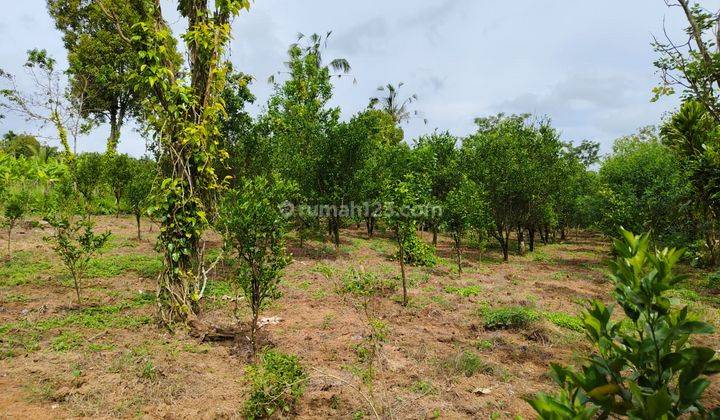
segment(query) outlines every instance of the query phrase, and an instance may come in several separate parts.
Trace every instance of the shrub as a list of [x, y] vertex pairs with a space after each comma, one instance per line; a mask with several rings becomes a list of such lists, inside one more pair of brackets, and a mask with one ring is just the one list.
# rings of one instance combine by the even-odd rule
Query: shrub
[[246, 378], [250, 387], [250, 397], [244, 405], [244, 416], [249, 419], [269, 417], [278, 411], [280, 415], [286, 415], [292, 413], [295, 404], [304, 393], [304, 386], [307, 376], [296, 356], [284, 354], [276, 350], [267, 350], [260, 357], [259, 363], [248, 367], [246, 371]]
[[706, 287], [710, 289], [716, 289], [720, 288], [720, 271], [712, 273], [711, 273], [707, 275], [706, 280]]
[[515, 329], [524, 327], [536, 321], [540, 318], [537, 312], [529, 308], [521, 306], [512, 306], [510, 307], [503, 307], [484, 310], [482, 314], [484, 318], [484, 327], [489, 330], [496, 329]]
[[340, 290], [343, 293], [349, 293], [358, 296], [368, 297], [378, 295], [384, 295], [393, 292], [396, 288], [395, 283], [389, 279], [382, 279], [376, 274], [371, 272], [367, 272], [362, 269], [358, 270], [352, 266], [343, 276], [342, 283]]
[[4, 214], [5, 220], [5, 224], [7, 228], [8, 237], [7, 238], [7, 251], [9, 257], [11, 253], [11, 238], [12, 230], [20, 219], [24, 216], [27, 211], [27, 204], [29, 197], [27, 193], [16, 193], [9, 196], [5, 204]]
[[109, 231], [98, 235], [94, 233], [92, 223], [88, 220], [84, 219], [74, 222], [66, 218], [46, 219], [55, 230], [54, 235], [44, 239], [50, 242], [54, 251], [58, 255], [71, 276], [77, 296], [78, 304], [81, 303], [80, 289], [81, 281], [87, 270], [92, 257], [104, 246], [110, 235]]
[[583, 314], [583, 322], [586, 335], [597, 351], [585, 361], [581, 370], [553, 364], [551, 375], [561, 389], [556, 395], [538, 394], [530, 403], [542, 418], [562, 419], [567, 418], [617, 418], [627, 416], [631, 418], [718, 418], [720, 408], [709, 411], [700, 402], [703, 393], [711, 382], [704, 376], [720, 372], [720, 363], [713, 349], [689, 345], [692, 334], [711, 334], [714, 329], [706, 323], [696, 320], [686, 307], [674, 308], [665, 294], [685, 278], [672, 273], [673, 268], [684, 252], [672, 249], [650, 251], [650, 234], [637, 236], [621, 228], [622, 238], [614, 241], [616, 260], [611, 263], [611, 280], [615, 285], [614, 296], [626, 317], [615, 322], [611, 321], [612, 310], [597, 300], [589, 302]]
[[434, 248], [430, 245], [422, 241], [418, 235], [414, 233], [407, 235], [407, 236], [403, 243], [405, 262], [414, 266], [431, 267], [435, 266], [437, 263], [437, 258], [435, 254]]

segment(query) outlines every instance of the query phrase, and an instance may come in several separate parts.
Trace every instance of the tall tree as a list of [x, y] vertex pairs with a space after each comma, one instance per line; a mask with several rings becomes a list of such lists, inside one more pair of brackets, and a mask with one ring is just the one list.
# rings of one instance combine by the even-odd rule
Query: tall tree
[[405, 84], [401, 81], [397, 86], [390, 84], [378, 87], [377, 90], [383, 93], [371, 98], [369, 106], [372, 108], [377, 108], [385, 111], [392, 116], [395, 123], [399, 125], [407, 121], [414, 115], [418, 115], [418, 111], [411, 111], [409, 106], [419, 98], [414, 94], [404, 98], [400, 94], [400, 88]]
[[160, 1], [156, 0], [145, 7], [135, 7], [141, 18], [131, 29], [131, 35], [124, 32], [121, 21], [115, 14], [110, 3], [97, 3], [103, 12], [111, 17], [123, 39], [132, 42], [132, 47], [137, 53], [139, 67], [134, 70], [132, 77], [136, 89], [148, 93], [143, 103], [143, 117], [154, 136], [159, 154], [159, 164], [163, 179], [157, 192], [151, 212], [161, 223], [159, 246], [164, 255], [164, 268], [158, 278], [159, 317], [167, 324], [191, 319], [197, 315], [207, 277], [201, 242], [203, 233], [209, 226], [209, 219], [215, 211], [216, 196], [221, 186], [215, 169], [217, 159], [222, 159], [227, 155], [219, 146], [219, 116], [225, 111], [221, 95], [225, 86], [228, 67], [223, 57], [231, 35], [231, 19], [250, 6], [249, 0], [234, 0], [216, 1], [212, 7], [204, 0], [182, 0], [178, 2], [178, 11], [188, 26], [182, 37], [187, 50], [188, 69], [179, 68], [177, 60], [176, 41], [163, 15]]
[[[116, 150], [120, 137], [120, 132], [126, 120], [138, 114], [140, 105], [140, 91], [134, 89], [130, 76], [133, 69], [137, 68], [138, 56], [129, 43], [125, 42], [117, 29], [117, 24], [124, 33], [129, 33], [133, 24], [139, 21], [141, 16], [134, 6], [141, 3], [120, 0], [47, 0], [47, 6], [57, 28], [63, 35], [63, 40], [68, 56], [69, 91], [75, 97], [82, 96], [85, 103], [82, 116], [96, 123], [109, 123], [110, 133], [107, 143], [107, 150], [112, 153]], [[112, 10], [112, 17], [105, 14], [99, 5], [100, 1], [107, 10]]]

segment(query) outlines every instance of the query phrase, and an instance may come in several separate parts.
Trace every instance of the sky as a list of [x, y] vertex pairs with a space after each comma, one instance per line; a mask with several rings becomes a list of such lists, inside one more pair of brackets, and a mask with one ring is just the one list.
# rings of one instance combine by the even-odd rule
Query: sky
[[[335, 0], [254, 0], [251, 10], [234, 19], [229, 58], [236, 68], [255, 77], [251, 89], [258, 99], [251, 112], [261, 113], [272, 90], [266, 79], [283, 68], [287, 50], [298, 34], [331, 33], [325, 58], [346, 58], [352, 66], [351, 77], [336, 80], [332, 105], [341, 107], [344, 120], [366, 107], [379, 85], [402, 82], [401, 95], [417, 94], [418, 100], [412, 105], [421, 115], [403, 126], [408, 141], [439, 129], [462, 137], [474, 132], [474, 118], [500, 113], [530, 113], [551, 118], [564, 140], [578, 142], [584, 139], [600, 142], [602, 153], [610, 152], [613, 140], [647, 125], [657, 124], [679, 104], [676, 96], [651, 103], [652, 89], [659, 81], [652, 62], [658, 57], [651, 47], [652, 35], [661, 36], [664, 23], [671, 36], [681, 35], [685, 23], [680, 10], [667, 8], [663, 0], [617, 0], [602, 2], [583, 0], [516, 0], [511, 2], [495, 0], [367, 0], [362, 2]], [[0, 17], [0, 68], [15, 74], [20, 88], [28, 89], [32, 86], [22, 67], [28, 48], [46, 48], [64, 67], [66, 53], [43, 0], [3, 1], [3, 13]], [[118, 150], [137, 156], [145, 154], [145, 141], [132, 126], [125, 127]], [[101, 127], [79, 140], [79, 151], [103, 151], [109, 128]], [[0, 122], [0, 134], [10, 131], [34, 133], [41, 129], [17, 116], [10, 115]], [[163, 0], [167, 19], [178, 33], [184, 28], [170, 1]], [[703, 3], [715, 7], [716, 1]], [[46, 127], [45, 135], [53, 135]]]

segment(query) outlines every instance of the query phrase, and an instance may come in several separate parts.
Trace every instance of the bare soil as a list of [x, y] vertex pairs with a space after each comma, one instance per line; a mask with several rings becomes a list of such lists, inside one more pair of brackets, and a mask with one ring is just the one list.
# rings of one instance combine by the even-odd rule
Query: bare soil
[[[337, 291], [350, 267], [395, 279], [399, 272], [392, 240], [382, 233], [369, 240], [364, 232], [353, 228], [342, 230], [342, 245], [338, 251], [321, 241], [311, 241], [301, 250], [296, 241], [289, 242], [295, 261], [285, 270], [281, 298], [266, 309], [262, 317], [279, 317], [281, 322], [263, 327], [266, 342], [285, 352], [298, 355], [310, 378], [295, 414], [300, 418], [374, 418], [374, 411], [386, 418], [495, 418], [534, 417], [524, 397], [554, 388], [546, 373], [551, 362], [577, 363], [589, 350], [581, 333], [555, 325], [545, 318], [523, 329], [485, 331], [480, 308], [522, 304], [541, 313], [556, 312], [577, 315], [585, 298], [611, 300], [611, 290], [603, 272], [610, 245], [602, 237], [577, 231], [562, 243], [538, 244], [536, 251], [522, 256], [512, 255], [509, 263], [503, 263], [497, 250], [480, 251], [465, 248], [463, 274], [458, 276], [449, 239], [441, 236], [438, 247], [439, 264], [434, 268], [409, 267], [410, 305], [400, 306], [400, 287], [391, 295], [373, 299], [369, 310], [388, 325], [388, 338], [380, 352], [377, 373], [370, 387], [353, 374], [358, 359], [354, 347], [369, 334], [367, 319], [353, 298]], [[97, 259], [104, 263], [93, 272], [107, 275], [87, 279], [83, 285], [84, 302], [78, 307], [71, 285], [43, 238], [50, 232], [28, 226], [13, 234], [13, 258], [0, 261], [0, 414], [0, 418], [238, 418], [248, 393], [242, 373], [249, 360], [234, 341], [202, 343], [182, 329], [171, 332], [154, 324], [155, 305], [147, 296], [156, 290], [152, 271], [160, 261], [153, 248], [157, 228], [148, 233], [149, 223], [143, 226], [143, 240], [137, 242], [133, 218], [96, 217], [97, 229], [113, 231], [112, 245]], [[229, 270], [219, 270], [203, 303], [202, 322], [228, 325], [234, 323], [232, 292], [221, 279]], [[466, 351], [478, 355], [484, 367], [469, 376], [453, 368], [453, 362]], [[698, 301], [691, 304], [715, 325], [719, 314], [714, 304]], [[720, 404], [720, 387], [715, 379], [705, 399], [711, 407]], [[464, 297], [456, 290], [469, 286], [480, 286], [478, 295]], [[703, 337], [704, 343], [718, 349], [718, 334]], [[240, 323], [250, 319], [241, 300]], [[208, 241], [217, 248], [219, 239], [209, 234]]]

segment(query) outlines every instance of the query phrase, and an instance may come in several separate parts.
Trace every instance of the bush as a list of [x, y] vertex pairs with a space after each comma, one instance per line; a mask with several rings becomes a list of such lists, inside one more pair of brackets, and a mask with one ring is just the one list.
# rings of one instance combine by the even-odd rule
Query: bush
[[709, 289], [716, 289], [720, 288], [720, 271], [712, 273], [711, 273], [707, 275], [706, 280], [706, 287]]
[[250, 387], [250, 397], [244, 405], [244, 416], [249, 419], [269, 417], [279, 411], [280, 416], [292, 413], [295, 404], [304, 393], [304, 386], [307, 376], [302, 367], [295, 356], [284, 354], [276, 350], [267, 350], [260, 356], [260, 362], [247, 368], [246, 377]]
[[582, 320], [576, 316], [570, 315], [563, 312], [548, 312], [543, 314], [545, 318], [557, 326], [581, 333], [584, 329], [584, 325]]
[[351, 267], [343, 277], [340, 291], [343, 293], [349, 293], [358, 296], [366, 296], [383, 295], [394, 292], [396, 288], [395, 283], [389, 279], [381, 279], [374, 273], [361, 270]]
[[482, 314], [484, 318], [484, 327], [489, 330], [498, 329], [515, 329], [522, 328], [540, 319], [538, 314], [532, 309], [520, 306], [510, 306], [484, 310]]
[[425, 243], [415, 234], [408, 235], [408, 236], [404, 242], [405, 258], [405, 262], [415, 266], [432, 267], [436, 265], [437, 261], [434, 249], [431, 245]]
[[672, 273], [673, 268], [682, 255], [682, 251], [667, 249], [650, 251], [650, 234], [637, 236], [621, 228], [622, 238], [615, 240], [614, 246], [617, 257], [611, 267], [615, 298], [626, 317], [615, 322], [611, 321], [613, 311], [600, 301], [590, 301], [583, 314], [583, 322], [586, 335], [596, 350], [592, 356], [587, 358], [581, 370], [553, 364], [551, 375], [561, 389], [556, 395], [540, 394], [530, 402], [541, 418], [562, 419], [620, 418], [624, 417], [649, 419], [702, 418], [718, 418], [720, 409], [707, 410], [700, 401], [703, 393], [710, 383], [706, 376], [720, 372], [720, 363], [713, 349], [690, 345], [692, 334], [710, 334], [715, 330], [689, 313], [687, 306], [681, 309], [673, 307], [666, 294], [685, 278]]

